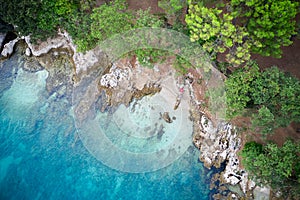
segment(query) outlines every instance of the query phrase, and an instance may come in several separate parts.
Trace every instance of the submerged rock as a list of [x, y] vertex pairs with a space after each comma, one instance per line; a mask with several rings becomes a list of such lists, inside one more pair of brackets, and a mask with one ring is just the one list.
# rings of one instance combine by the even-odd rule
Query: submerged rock
[[172, 123], [173, 122], [169, 115], [169, 112], [165, 112], [162, 114], [162, 118], [168, 123]]

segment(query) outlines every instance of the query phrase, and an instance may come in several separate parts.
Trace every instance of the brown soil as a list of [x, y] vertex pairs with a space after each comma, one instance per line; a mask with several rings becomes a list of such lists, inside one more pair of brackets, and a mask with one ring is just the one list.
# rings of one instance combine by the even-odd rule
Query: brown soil
[[150, 9], [150, 13], [155, 14], [159, 13], [163, 13], [165, 11], [159, 7], [158, 6], [158, 0], [127, 0], [128, 6], [129, 9], [134, 10], [140, 10], [138, 9], [147, 10], [149, 7]]
[[[281, 58], [266, 57], [254, 54], [253, 56], [252, 54], [252, 58], [256, 60], [260, 67], [265, 68], [271, 67], [272, 66], [276, 66], [283, 70], [284, 71], [289, 72], [293, 75], [300, 79], [300, 35], [298, 34], [299, 35], [292, 38], [293, 44], [289, 46], [281, 48], [283, 53]], [[297, 24], [298, 23], [300, 23], [300, 15], [299, 13], [296, 17]]]
[[288, 72], [300, 79], [300, 39], [297, 39], [297, 37], [293, 37], [292, 39], [293, 43], [291, 46], [281, 48], [283, 52], [283, 53], [281, 58], [265, 57], [256, 54], [252, 55], [252, 58], [255, 59], [261, 68], [266, 68], [270, 67], [275, 66], [279, 67], [282, 71]]

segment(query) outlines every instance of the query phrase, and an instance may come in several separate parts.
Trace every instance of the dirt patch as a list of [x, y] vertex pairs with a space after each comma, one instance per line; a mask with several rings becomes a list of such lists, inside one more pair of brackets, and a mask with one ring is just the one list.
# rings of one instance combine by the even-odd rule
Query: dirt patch
[[150, 9], [150, 13], [155, 14], [162, 13], [165, 11], [159, 7], [158, 6], [158, 0], [149, 0], [145, 1], [137, 0], [127, 0], [128, 6], [129, 9], [134, 10], [140, 10], [138, 9], [147, 10], [149, 7]]
[[292, 38], [293, 44], [290, 46], [281, 48], [283, 52], [282, 57], [280, 58], [266, 57], [259, 55], [255, 54], [251, 57], [256, 60], [260, 67], [264, 69], [269, 67], [276, 66], [282, 70], [286, 72], [288, 72], [299, 79], [300, 79], [300, 40], [295, 37]]

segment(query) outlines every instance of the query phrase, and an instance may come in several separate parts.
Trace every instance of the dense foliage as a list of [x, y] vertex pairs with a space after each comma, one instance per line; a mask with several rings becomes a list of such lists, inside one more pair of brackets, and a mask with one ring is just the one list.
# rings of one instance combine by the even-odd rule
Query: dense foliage
[[268, 0], [264, 1], [258, 0], [231, 0], [231, 5], [236, 12], [238, 17], [243, 18], [246, 28], [253, 40], [258, 41], [262, 45], [258, 46], [252, 46], [253, 52], [268, 56], [272, 55], [273, 56], [280, 57], [282, 52], [280, 48], [282, 46], [287, 46], [292, 44], [291, 36], [296, 34], [295, 25], [295, 21], [294, 19], [297, 13], [297, 9], [299, 5], [299, 2], [288, 0]]
[[115, 0], [117, 1], [112, 2], [108, 4], [105, 4], [97, 8], [93, 9], [93, 12], [91, 16], [92, 21], [91, 28], [91, 36], [99, 40], [100, 41], [102, 41], [111, 36], [115, 34], [124, 32], [130, 29], [131, 29], [132, 25], [131, 26], [133, 17], [127, 12], [123, 12], [126, 8], [126, 6], [125, 1]]
[[250, 55], [249, 48], [253, 45], [250, 40], [244, 40], [249, 34], [244, 27], [235, 26], [232, 24], [233, 16], [229, 13], [223, 13], [221, 18], [222, 10], [215, 8], [208, 8], [203, 6], [195, 5], [190, 4], [189, 7], [189, 12], [186, 16], [186, 22], [190, 30], [190, 37], [192, 42], [198, 41], [202, 44], [204, 49], [208, 51], [215, 59], [216, 53], [222, 53], [227, 52], [226, 55], [227, 61], [235, 65], [239, 65], [250, 59]]
[[255, 142], [249, 142], [245, 144], [244, 148], [241, 153], [242, 159], [243, 157], [242, 163], [246, 169], [254, 179], [256, 183], [264, 185], [269, 185], [275, 190], [282, 192], [282, 195], [286, 198], [291, 197], [289, 198], [298, 199], [300, 196], [300, 159], [299, 155], [300, 151], [300, 144], [295, 143], [290, 140], [287, 140], [282, 147], [278, 147], [276, 144], [270, 143], [264, 146]]
[[232, 65], [237, 66], [249, 60], [251, 52], [258, 53], [267, 56], [273, 56], [280, 57], [281, 53], [280, 47], [292, 44], [291, 37], [296, 34], [295, 17], [299, 3], [289, 0], [269, 0], [265, 1], [255, 0], [232, 0], [226, 4], [221, 4], [221, 8], [210, 8], [206, 7], [201, 3], [190, 0], [188, 2], [189, 9], [185, 19], [190, 32], [191, 41], [198, 41], [215, 59], [215, 54], [225, 52], [227, 61]]
[[5, 21], [15, 25], [15, 30], [21, 34], [19, 35], [30, 35], [31, 33], [33, 39], [46, 39], [47, 37], [55, 35], [58, 28], [69, 19], [68, 17], [74, 13], [79, 6], [79, 2], [76, 0], [52, 0], [44, 1], [22, 0], [11, 0], [1, 4], [0, 9], [0, 17]]
[[264, 134], [272, 132], [274, 128], [288, 126], [292, 121], [299, 122], [300, 120], [300, 84], [299, 80], [282, 72], [276, 67], [269, 68], [263, 71], [260, 71], [256, 63], [252, 63], [251, 65], [236, 71], [226, 80], [226, 92], [228, 109], [227, 113], [229, 117], [232, 117], [243, 114], [245, 108], [249, 109], [253, 109], [252, 121], [255, 128], [260, 130]]

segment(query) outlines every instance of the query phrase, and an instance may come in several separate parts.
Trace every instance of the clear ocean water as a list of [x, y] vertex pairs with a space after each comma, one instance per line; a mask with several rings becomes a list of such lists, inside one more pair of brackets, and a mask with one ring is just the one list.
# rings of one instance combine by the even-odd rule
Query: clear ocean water
[[210, 199], [209, 183], [213, 172], [206, 170], [198, 160], [198, 150], [191, 144], [179, 159], [168, 166], [153, 172], [137, 173], [129, 173], [115, 170], [105, 165], [90, 154], [77, 135], [74, 120], [70, 113], [71, 108], [66, 96], [46, 93], [46, 79], [49, 73], [44, 70], [34, 73], [28, 72], [22, 69], [23, 62], [20, 54], [15, 54], [9, 60], [0, 62], [0, 199], [89, 199], [126, 199], [133, 200], [138, 199], [142, 200], [153, 199], [203, 200]]

